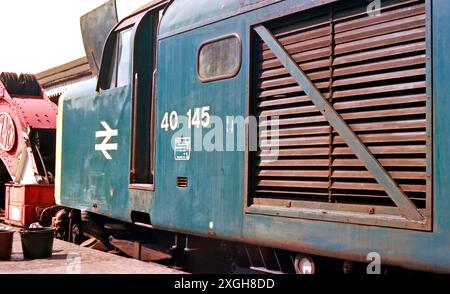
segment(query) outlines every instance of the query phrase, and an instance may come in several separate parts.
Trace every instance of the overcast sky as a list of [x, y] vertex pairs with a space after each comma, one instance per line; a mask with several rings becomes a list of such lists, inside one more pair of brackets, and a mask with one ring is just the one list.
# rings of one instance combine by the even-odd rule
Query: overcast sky
[[[8, 71], [20, 73], [36, 73], [72, 61], [85, 55], [80, 30], [79, 18], [84, 14], [107, 1], [105, 0], [0, 0], [0, 72]], [[150, 0], [117, 0], [119, 18], [123, 18]]]

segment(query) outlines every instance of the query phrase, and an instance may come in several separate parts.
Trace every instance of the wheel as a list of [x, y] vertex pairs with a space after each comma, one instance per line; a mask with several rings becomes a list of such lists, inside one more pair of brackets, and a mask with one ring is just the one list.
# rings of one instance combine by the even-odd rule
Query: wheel
[[56, 205], [56, 206], [49, 207], [43, 210], [40, 215], [39, 218], [39, 222], [42, 226], [47, 227], [51, 227], [52, 225], [53, 217], [55, 217], [57, 213], [65, 208], [66, 207]]
[[315, 274], [316, 272], [315, 264], [313, 260], [310, 256], [302, 254], [298, 254], [295, 259], [294, 264], [295, 270], [297, 274]]
[[69, 230], [69, 221], [70, 223], [69, 217], [69, 213], [67, 209], [62, 209], [56, 213], [55, 218], [54, 224], [55, 228], [55, 237], [58, 239], [66, 241], [70, 241]]

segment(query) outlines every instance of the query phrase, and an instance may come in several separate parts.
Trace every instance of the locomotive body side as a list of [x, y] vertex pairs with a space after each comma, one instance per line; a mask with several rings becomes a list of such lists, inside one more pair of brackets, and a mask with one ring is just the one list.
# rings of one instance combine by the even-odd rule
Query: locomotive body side
[[[258, 185], [252, 177], [251, 153], [247, 152], [250, 139], [248, 128], [244, 132], [245, 150], [236, 150], [242, 130], [234, 127], [237, 118], [245, 118], [253, 113], [255, 50], [258, 36], [254, 28], [262, 24], [276, 31], [278, 19], [313, 9], [327, 9], [345, 1], [287, 1], [238, 1], [232, 1], [218, 9], [216, 15], [186, 9], [186, 1], [176, 1], [170, 5], [160, 23], [158, 42], [154, 131], [156, 150], [153, 189], [137, 189], [130, 184], [130, 164], [133, 127], [133, 86], [127, 86], [97, 95], [93, 83], [89, 90], [66, 94], [63, 103], [60, 173], [61, 185], [58, 197], [60, 204], [130, 222], [132, 212], [148, 213], [152, 227], [168, 231], [239, 242], [366, 263], [369, 254], [375, 252], [381, 255], [382, 263], [421, 271], [450, 272], [450, 232], [448, 190], [447, 182], [450, 139], [447, 126], [448, 103], [445, 95], [450, 91], [446, 78], [450, 72], [450, 64], [446, 58], [450, 37], [446, 30], [450, 16], [450, 2], [442, 0], [428, 1], [413, 3], [426, 8], [426, 68], [426, 112], [420, 118], [427, 118], [427, 149], [422, 158], [427, 165], [412, 172], [423, 172], [426, 177], [412, 185], [400, 185], [403, 190], [419, 186], [424, 196], [419, 199], [411, 198], [421, 220], [411, 220], [396, 205], [338, 205], [320, 203], [291, 205], [291, 200], [283, 202], [289, 205], [274, 205], [251, 197], [253, 187]], [[228, 38], [237, 38], [240, 49], [238, 70], [229, 76], [206, 82], [199, 75], [199, 52], [206, 44]], [[105, 138], [96, 137], [110, 130], [107, 143], [119, 144], [117, 150], [110, 150], [111, 160], [94, 148]], [[203, 114], [198, 127], [187, 121], [194, 112]], [[402, 1], [388, 1], [392, 5], [405, 5]], [[214, 5], [202, 3], [207, 6], [213, 11]], [[295, 190], [282, 189], [286, 194]], [[418, 195], [407, 191], [404, 195]], [[191, 127], [180, 130], [188, 123]]]

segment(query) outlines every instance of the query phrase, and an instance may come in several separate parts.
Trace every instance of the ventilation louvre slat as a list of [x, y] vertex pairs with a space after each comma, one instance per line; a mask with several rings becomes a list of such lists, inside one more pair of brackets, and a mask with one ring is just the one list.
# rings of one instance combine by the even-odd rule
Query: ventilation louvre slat
[[382, 11], [381, 15], [375, 18], [370, 16], [365, 16], [352, 21], [348, 21], [340, 23], [335, 25], [335, 33], [344, 32], [349, 30], [353, 30], [377, 24], [402, 18], [407, 17], [419, 15], [425, 13], [425, 4], [421, 4], [415, 6], [397, 9], [390, 11]]
[[355, 29], [342, 33], [336, 32], [335, 41], [336, 44], [339, 44], [362, 39], [364, 38], [382, 35], [419, 27], [423, 26], [425, 18], [425, 13], [419, 15], [410, 17], [370, 26], [359, 29]]
[[406, 54], [413, 54], [419, 52], [423, 52], [426, 48], [425, 43], [419, 40], [418, 42], [404, 44], [387, 48], [361, 52], [356, 53], [347, 55], [339, 56], [334, 59], [333, 64], [334, 66], [338, 66], [353, 63], [373, 60], [374, 59], [390, 57], [391, 58]]
[[[322, 48], [292, 55], [292, 58], [297, 62], [317, 61], [318, 63], [317, 59], [325, 58], [329, 58], [329, 57], [331, 53], [331, 49], [328, 47], [324, 48]], [[274, 59], [267, 60], [262, 63], [262, 69], [266, 70], [269, 69], [276, 67], [281, 67], [281, 62], [276, 58], [272, 58]], [[308, 65], [314, 68], [314, 66], [317, 66], [317, 63], [312, 62]], [[306, 65], [305, 70], [309, 69]]]
[[[372, 146], [367, 148], [375, 155], [393, 155], [404, 154], [402, 155], [411, 154], [422, 154], [426, 152], [426, 147], [420, 145], [416, 145], [402, 146], [395, 145], [393, 146]], [[322, 148], [308, 148], [286, 149], [281, 149], [276, 152], [277, 155], [281, 157], [287, 157], [310, 156], [325, 156], [330, 154], [330, 151], [328, 147], [324, 147]], [[354, 155], [351, 149], [347, 147], [336, 147], [331, 154], [336, 155]], [[259, 155], [261, 157], [274, 157], [274, 151], [268, 151], [262, 150]]]
[[363, 39], [347, 43], [336, 45], [335, 50], [335, 54], [345, 54], [358, 51], [381, 47], [388, 45], [398, 44], [410, 41], [416, 41], [425, 38], [426, 32], [425, 26], [421, 28], [413, 29], [408, 31], [404, 31], [393, 33], [386, 35], [378, 36], [366, 39]]
[[392, 69], [412, 66], [423, 65], [426, 63], [426, 55], [418, 55], [420, 56], [415, 56], [384, 61], [359, 65], [348, 67], [335, 69], [334, 73], [334, 77], [339, 77], [349, 75], [360, 74], [368, 72], [379, 71], [388, 69]]

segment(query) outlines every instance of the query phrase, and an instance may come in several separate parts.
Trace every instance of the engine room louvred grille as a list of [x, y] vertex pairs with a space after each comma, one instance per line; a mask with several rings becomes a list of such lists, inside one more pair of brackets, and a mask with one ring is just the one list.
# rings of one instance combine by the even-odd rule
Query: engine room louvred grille
[[[335, 4], [276, 20], [265, 26], [273, 35], [370, 151], [418, 209], [430, 209], [430, 182], [427, 178], [427, 163], [430, 140], [427, 135], [430, 109], [427, 97], [427, 79], [426, 6], [425, 1], [381, 1], [381, 13], [376, 16], [367, 15], [367, 1], [343, 1]], [[334, 129], [265, 42], [255, 33], [253, 55], [254, 67], [253, 112], [259, 119], [259, 131], [260, 149], [252, 158], [250, 201], [254, 204], [291, 205], [294, 200], [300, 203], [328, 203], [342, 210], [374, 211], [370, 207], [396, 208], [396, 206], [387, 193]], [[263, 119], [278, 117], [279, 131], [270, 129], [271, 122]], [[278, 157], [273, 159], [273, 151], [267, 149], [279, 145]], [[273, 136], [279, 136], [278, 142], [271, 140]]]

